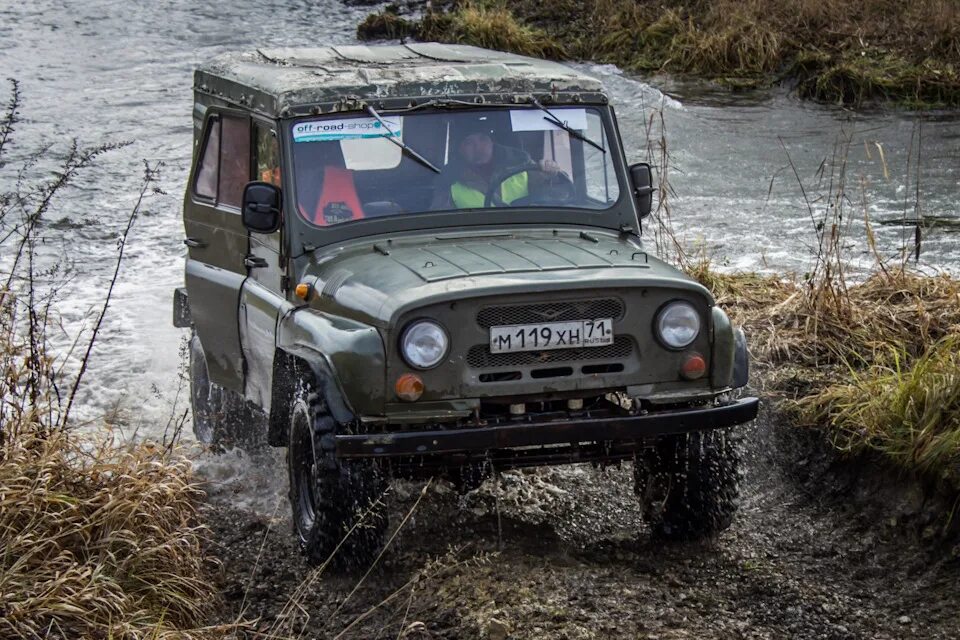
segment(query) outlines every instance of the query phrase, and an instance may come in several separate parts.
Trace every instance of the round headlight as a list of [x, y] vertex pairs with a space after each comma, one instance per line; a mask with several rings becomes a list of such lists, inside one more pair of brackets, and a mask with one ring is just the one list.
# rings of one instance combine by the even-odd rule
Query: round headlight
[[410, 366], [420, 369], [428, 369], [438, 365], [446, 356], [449, 345], [449, 339], [444, 329], [439, 325], [430, 321], [417, 321], [408, 326], [401, 337], [401, 350], [404, 358]]
[[657, 318], [656, 327], [660, 340], [667, 346], [674, 349], [681, 349], [690, 345], [698, 336], [700, 329], [700, 318], [695, 308], [687, 302], [677, 301], [666, 305], [660, 312]]

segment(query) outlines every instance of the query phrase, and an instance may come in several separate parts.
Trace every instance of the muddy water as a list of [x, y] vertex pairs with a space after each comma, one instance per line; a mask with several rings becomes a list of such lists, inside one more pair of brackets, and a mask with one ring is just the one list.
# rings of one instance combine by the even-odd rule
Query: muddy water
[[[53, 223], [46, 227], [45, 261], [64, 265], [71, 279], [63, 297], [64, 332], [59, 343], [89, 323], [113, 269], [117, 236], [139, 191], [143, 159], [164, 162], [159, 185], [165, 193], [151, 195], [131, 235], [104, 334], [94, 354], [83, 404], [88, 418], [120, 405], [130, 426], [152, 434], [164, 424], [177, 390], [182, 332], [170, 327], [171, 290], [182, 281], [183, 255], [180, 201], [190, 156], [191, 70], [199, 61], [228, 50], [281, 45], [302, 46], [354, 42], [354, 26], [364, 13], [331, 0], [271, 3], [238, 1], [212, 4], [173, 0], [137, 4], [96, 0], [69, 4], [41, 1], [0, 4], [0, 75], [21, 80], [25, 103], [16, 141], [24, 151], [49, 143], [62, 152], [71, 136], [88, 145], [131, 140], [131, 145], [106, 156], [54, 210]], [[734, 268], [802, 271], [809, 261], [813, 225], [781, 143], [795, 164], [811, 200], [827, 190], [816, 186], [816, 170], [833, 152], [838, 134], [847, 130], [854, 139], [849, 156], [851, 252], [863, 252], [862, 206], [876, 224], [881, 251], [894, 255], [913, 234], [912, 229], [878, 224], [914, 216], [917, 147], [921, 147], [921, 211], [960, 222], [960, 118], [942, 114], [927, 115], [919, 130], [916, 116], [900, 113], [854, 113], [795, 101], [785, 91], [733, 96], [687, 85], [666, 86], [668, 97], [652, 86], [609, 67], [585, 66], [606, 81], [616, 103], [621, 130], [631, 159], [644, 159], [649, 119], [655, 109], [663, 109], [674, 196], [670, 202], [675, 226], [687, 244], [704, 242], [716, 261]], [[960, 265], [960, 235], [941, 226], [925, 232], [921, 263], [930, 268]], [[878, 150], [882, 147], [890, 175], [884, 176]]]
[[[800, 101], [786, 89], [737, 94], [701, 83], [639, 82], [608, 66], [584, 66], [603, 79], [611, 91], [628, 155], [641, 160], [650, 146], [659, 151], [662, 133], [669, 156], [668, 180], [675, 194], [670, 200], [673, 224], [688, 247], [702, 246], [717, 263], [731, 268], [802, 272], [809, 266], [817, 241], [814, 222], [824, 219], [832, 194], [844, 193], [845, 248], [850, 259], [871, 258], [866, 241], [865, 213], [877, 237], [878, 253], [892, 259], [915, 245], [915, 226], [901, 222], [922, 219], [920, 267], [957, 269], [960, 265], [960, 113], [912, 113], [890, 110], [854, 111]], [[650, 113], [655, 107], [663, 110], [663, 122]]]

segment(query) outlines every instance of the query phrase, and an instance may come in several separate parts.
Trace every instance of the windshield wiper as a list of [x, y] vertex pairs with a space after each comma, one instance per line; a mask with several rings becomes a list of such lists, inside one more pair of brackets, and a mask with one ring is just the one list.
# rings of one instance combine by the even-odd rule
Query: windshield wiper
[[440, 175], [441, 170], [402, 141], [397, 138], [393, 131], [375, 110], [368, 103], [364, 109], [379, 122], [389, 134], [386, 138], [398, 146], [411, 157], [422, 165], [430, 169]]
[[556, 117], [548, 110], [535, 98], [531, 95], [530, 102], [545, 114], [544, 119], [565, 131], [570, 135], [594, 147], [605, 154], [606, 150], [600, 145], [585, 136], [576, 130], [570, 127]]

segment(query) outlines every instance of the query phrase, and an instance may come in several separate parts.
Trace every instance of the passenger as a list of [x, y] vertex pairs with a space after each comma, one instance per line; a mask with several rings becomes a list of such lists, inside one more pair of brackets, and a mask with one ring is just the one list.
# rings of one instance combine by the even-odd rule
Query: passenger
[[[501, 180], [499, 196], [503, 203], [510, 204], [530, 195], [531, 188], [536, 189], [538, 177], [523, 169], [512, 175], [503, 175], [504, 171], [533, 164], [529, 155], [519, 149], [494, 143], [489, 127], [478, 121], [464, 133], [457, 147], [458, 162], [454, 169], [455, 178], [443, 184], [434, 197], [433, 209], [468, 209], [483, 208], [486, 204], [486, 195], [493, 186], [490, 182], [495, 178]], [[536, 163], [542, 171], [552, 175], [560, 171], [559, 165], [551, 160], [542, 160]]]

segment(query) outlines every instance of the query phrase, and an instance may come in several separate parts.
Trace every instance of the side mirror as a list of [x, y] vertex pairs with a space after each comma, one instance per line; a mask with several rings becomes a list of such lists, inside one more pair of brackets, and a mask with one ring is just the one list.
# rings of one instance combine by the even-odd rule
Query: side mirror
[[655, 189], [652, 185], [652, 171], [650, 165], [646, 163], [636, 163], [629, 167], [630, 178], [633, 186], [633, 194], [637, 204], [640, 218], [644, 218], [651, 213], [652, 203], [652, 195]]
[[279, 188], [269, 183], [255, 181], [247, 184], [244, 189], [242, 203], [242, 222], [249, 231], [260, 233], [272, 233], [278, 230], [281, 224], [282, 194]]

